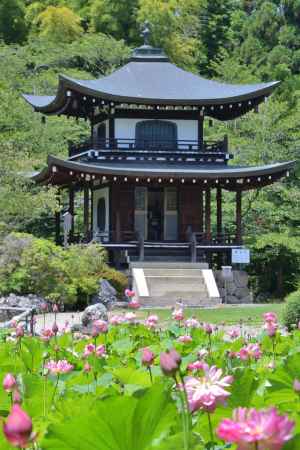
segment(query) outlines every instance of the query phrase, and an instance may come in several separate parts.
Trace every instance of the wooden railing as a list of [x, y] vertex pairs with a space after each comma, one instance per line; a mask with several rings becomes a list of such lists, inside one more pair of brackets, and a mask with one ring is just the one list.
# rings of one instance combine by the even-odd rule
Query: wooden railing
[[228, 140], [226, 135], [223, 140], [209, 140], [201, 142], [197, 140], [150, 140], [118, 138], [111, 139], [102, 138], [104, 139], [94, 138], [78, 144], [69, 143], [69, 157], [73, 156], [89, 150], [124, 150], [138, 152], [179, 152], [222, 153], [228, 153]]

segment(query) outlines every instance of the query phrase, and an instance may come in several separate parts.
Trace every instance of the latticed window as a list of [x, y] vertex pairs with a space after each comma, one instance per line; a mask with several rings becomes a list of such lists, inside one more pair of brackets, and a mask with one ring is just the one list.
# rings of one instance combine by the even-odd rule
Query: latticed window
[[177, 126], [174, 122], [159, 120], [148, 120], [146, 121], [142, 121], [137, 123], [136, 128], [136, 144], [137, 148], [150, 149], [158, 149], [162, 148], [165, 149], [169, 148], [172, 149], [176, 148], [177, 144]]

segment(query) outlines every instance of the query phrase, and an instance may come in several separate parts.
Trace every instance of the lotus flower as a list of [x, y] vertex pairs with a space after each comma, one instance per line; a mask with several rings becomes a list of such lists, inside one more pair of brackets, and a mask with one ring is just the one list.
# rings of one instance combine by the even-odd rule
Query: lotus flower
[[297, 379], [295, 379], [293, 384], [293, 388], [295, 392], [300, 393], [300, 381]]
[[135, 292], [134, 291], [129, 289], [125, 289], [125, 296], [129, 298], [133, 298], [135, 296]]
[[205, 323], [203, 325], [203, 329], [206, 333], [210, 335], [211, 333], [212, 335], [213, 330], [213, 326], [211, 324]]
[[282, 416], [278, 414], [276, 408], [272, 408], [260, 411], [254, 409], [240, 408], [236, 409], [233, 414], [233, 420], [229, 419], [224, 419], [220, 424], [216, 432], [220, 438], [229, 443], [233, 443], [237, 444], [237, 450], [280, 450], [287, 441], [291, 439], [294, 426], [294, 422], [289, 420], [287, 416]]
[[185, 326], [188, 328], [198, 328], [200, 327], [200, 323], [197, 319], [192, 317], [193, 318], [188, 318], [185, 322]]
[[96, 356], [101, 357], [107, 356], [106, 355], [106, 348], [104, 344], [99, 345], [96, 349]]
[[104, 334], [108, 332], [108, 323], [104, 320], [97, 320], [93, 322], [93, 327], [100, 331], [98, 332]]
[[84, 350], [83, 357], [85, 357], [85, 358], [91, 355], [92, 354], [94, 354], [96, 349], [95, 345], [91, 343], [90, 343], [86, 345]]
[[12, 410], [3, 426], [3, 431], [6, 438], [9, 443], [15, 447], [22, 448], [26, 448], [29, 444], [33, 442], [36, 437], [36, 434], [32, 432], [32, 423], [31, 419], [26, 412], [22, 410], [19, 404], [15, 404], [12, 406]]
[[239, 337], [240, 335], [240, 331], [237, 329], [232, 329], [234, 330], [230, 330], [229, 333], [228, 333], [231, 339], [235, 339]]
[[157, 324], [159, 319], [157, 315], [151, 315], [147, 317], [145, 321], [145, 326], [147, 326], [147, 327], [152, 329], [153, 327], [154, 329]]
[[50, 329], [44, 329], [45, 330], [42, 330], [41, 336], [41, 340], [43, 340], [45, 342], [51, 341], [49, 340], [54, 336], [55, 336], [54, 332]]
[[3, 387], [6, 392], [11, 392], [17, 388], [17, 385], [15, 377], [12, 374], [8, 373], [4, 378], [3, 383]]
[[199, 360], [192, 363], [188, 364], [187, 368], [191, 371], [197, 371], [202, 370], [207, 371], [209, 368], [208, 364], [203, 361], [199, 361]]
[[184, 320], [184, 316], [183, 309], [181, 308], [179, 309], [175, 309], [172, 314], [172, 318], [177, 321], [181, 321]]
[[173, 349], [170, 350], [165, 352], [161, 352], [160, 359], [160, 366], [163, 373], [168, 376], [175, 376], [176, 374], [179, 369], [181, 362], [181, 356]]
[[275, 336], [278, 328], [278, 326], [277, 322], [269, 321], [267, 321], [264, 325], [263, 329], [267, 332], [268, 336], [273, 337]]
[[49, 370], [52, 375], [57, 375], [64, 374], [68, 373], [73, 370], [74, 366], [69, 363], [65, 360], [53, 361], [55, 360], [50, 360], [45, 366], [45, 368]]
[[141, 305], [140, 304], [138, 301], [139, 300], [133, 299], [128, 303], [128, 307], [131, 309], [139, 309]]
[[275, 313], [271, 312], [266, 312], [268, 313], [263, 314], [263, 319], [264, 317], [265, 322], [277, 322], [278, 320], [277, 315]]
[[255, 343], [250, 343], [252, 344], [249, 344], [245, 347], [241, 348], [241, 349], [237, 354], [238, 357], [242, 360], [246, 360], [253, 359], [258, 360], [262, 355], [259, 344]]
[[124, 321], [124, 317], [121, 315], [114, 315], [109, 319], [109, 323], [112, 325], [119, 325], [123, 323]]
[[148, 348], [147, 347], [142, 349], [142, 364], [145, 366], [149, 367], [153, 364], [155, 356], [153, 352]]
[[136, 319], [136, 314], [132, 312], [129, 312], [124, 315], [124, 320], [129, 323], [134, 323]]
[[223, 404], [230, 394], [225, 388], [229, 387], [233, 381], [233, 376], [226, 376], [222, 378], [222, 370], [217, 368], [215, 365], [206, 369], [203, 377], [198, 378], [192, 377], [185, 377], [185, 388], [187, 395], [190, 412], [194, 412], [200, 409], [207, 412], [213, 412], [216, 408], [218, 404]]
[[25, 334], [23, 326], [19, 325], [18, 325], [16, 329], [16, 337], [18, 338], [22, 338], [24, 335]]
[[192, 337], [188, 335], [182, 335], [184, 336], [179, 336], [177, 340], [178, 342], [186, 344], [187, 343], [191, 343], [192, 341]]

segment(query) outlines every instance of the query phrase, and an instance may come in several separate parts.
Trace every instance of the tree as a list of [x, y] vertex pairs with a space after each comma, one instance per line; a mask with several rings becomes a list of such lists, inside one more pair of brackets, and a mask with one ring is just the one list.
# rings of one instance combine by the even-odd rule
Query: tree
[[71, 42], [75, 40], [83, 31], [83, 30], [80, 24], [81, 20], [79, 16], [75, 14], [72, 10], [66, 7], [59, 7], [49, 6], [48, 8], [38, 15], [37, 22], [38, 22], [41, 35], [50, 39], [58, 42], [62, 41], [67, 42]]
[[138, 0], [95, 0], [91, 6], [90, 15], [91, 23], [93, 31], [107, 34], [112, 36], [117, 39], [124, 39], [127, 43], [136, 45], [139, 41], [139, 34], [136, 22], [136, 15], [138, 3]]
[[0, 40], [3, 39], [5, 43], [19, 43], [24, 41], [26, 37], [27, 31], [25, 20], [25, 10], [23, 2], [20, 0], [1, 0], [0, 5]]

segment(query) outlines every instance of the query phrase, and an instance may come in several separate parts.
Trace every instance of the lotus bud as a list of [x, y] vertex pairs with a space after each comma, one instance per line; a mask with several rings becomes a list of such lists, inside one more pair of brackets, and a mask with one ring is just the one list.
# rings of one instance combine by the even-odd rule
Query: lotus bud
[[11, 392], [18, 387], [17, 386], [17, 385], [15, 377], [12, 374], [8, 373], [4, 378], [3, 383], [3, 387], [6, 392]]
[[155, 356], [153, 352], [148, 348], [144, 348], [142, 351], [142, 363], [143, 365], [148, 367], [152, 365], [154, 361]]
[[161, 353], [160, 358], [160, 366], [163, 373], [167, 376], [175, 376], [176, 373], [179, 369], [181, 362], [181, 358], [179, 354], [173, 348], [169, 351]]
[[31, 442], [35, 439], [36, 435], [32, 431], [32, 421], [25, 411], [22, 410], [19, 404], [14, 404], [10, 413], [6, 421], [3, 426], [3, 431], [6, 438], [9, 443], [15, 447], [22, 448], [28, 447]]

